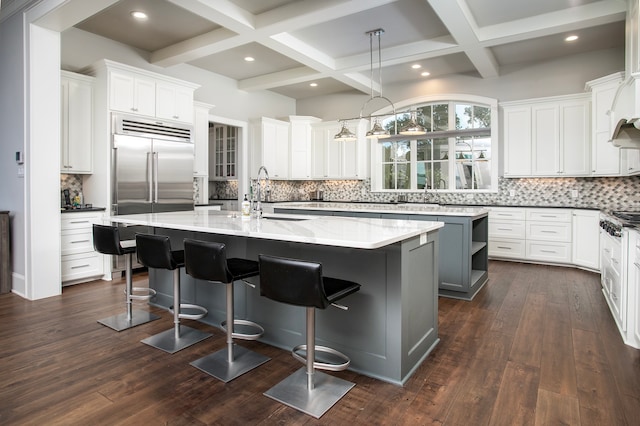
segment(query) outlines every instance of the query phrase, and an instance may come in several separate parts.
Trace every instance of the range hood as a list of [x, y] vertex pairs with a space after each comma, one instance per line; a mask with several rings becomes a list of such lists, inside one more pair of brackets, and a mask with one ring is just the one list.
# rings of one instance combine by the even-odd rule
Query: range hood
[[640, 149], [640, 118], [632, 118], [630, 119], [620, 119], [617, 124], [613, 132], [610, 142], [616, 147], [630, 149]]
[[633, 73], [620, 85], [615, 95], [610, 113], [611, 125], [615, 125], [610, 142], [614, 146], [623, 149], [640, 149], [640, 73]]

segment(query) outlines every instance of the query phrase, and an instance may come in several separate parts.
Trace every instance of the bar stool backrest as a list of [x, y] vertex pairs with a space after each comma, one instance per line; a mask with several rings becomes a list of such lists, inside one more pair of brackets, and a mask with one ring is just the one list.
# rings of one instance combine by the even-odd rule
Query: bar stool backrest
[[184, 239], [185, 261], [185, 269], [186, 273], [195, 278], [210, 281], [225, 283], [229, 283], [234, 279], [228, 267], [226, 255], [226, 247], [224, 243], [200, 241], [201, 240]]
[[173, 270], [180, 266], [172, 254], [169, 236], [146, 234], [139, 234], [136, 234], [136, 242], [138, 261], [143, 265], [150, 268]]
[[93, 243], [95, 251], [103, 254], [114, 255], [120, 255], [125, 254], [121, 246], [118, 227], [98, 224], [93, 224]]
[[324, 310], [330, 303], [324, 291], [322, 272], [322, 267], [320, 263], [260, 254], [259, 258], [260, 270], [260, 287], [261, 295], [276, 301], [304, 307], [315, 307]]

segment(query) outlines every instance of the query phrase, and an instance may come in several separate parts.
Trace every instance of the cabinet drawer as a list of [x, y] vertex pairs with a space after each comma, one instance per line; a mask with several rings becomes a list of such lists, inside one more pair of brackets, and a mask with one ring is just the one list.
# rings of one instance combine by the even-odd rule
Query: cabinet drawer
[[526, 216], [524, 209], [518, 208], [491, 208], [489, 211], [489, 221], [498, 220], [519, 220], [524, 221]]
[[76, 231], [61, 231], [61, 254], [64, 255], [92, 252], [94, 252], [92, 236], [92, 231], [88, 230], [80, 230]]
[[85, 254], [81, 254], [62, 256], [61, 267], [62, 282], [86, 278], [103, 274], [103, 265], [102, 256], [95, 252]]
[[524, 221], [495, 221], [491, 220], [489, 223], [489, 228], [488, 233], [490, 238], [496, 237], [501, 238], [515, 238], [524, 239], [526, 234]]
[[553, 262], [570, 263], [571, 261], [571, 243], [554, 242], [527, 241], [526, 248], [526, 255], [527, 259]]
[[102, 214], [67, 213], [63, 213], [61, 219], [61, 230], [79, 229], [83, 228], [90, 229], [92, 228], [92, 224], [99, 223], [102, 216]]
[[527, 222], [526, 237], [527, 240], [555, 241], [571, 243], [572, 239], [571, 228], [571, 223], [556, 223], [534, 222]]
[[526, 220], [529, 221], [566, 222], [569, 223], [572, 221], [572, 214], [571, 210], [559, 209], [541, 209], [537, 210], [533, 209], [528, 209], [526, 212]]
[[491, 239], [490, 239], [488, 244], [489, 248], [489, 256], [495, 257], [516, 258], [523, 259], [525, 256], [525, 247], [524, 240]]

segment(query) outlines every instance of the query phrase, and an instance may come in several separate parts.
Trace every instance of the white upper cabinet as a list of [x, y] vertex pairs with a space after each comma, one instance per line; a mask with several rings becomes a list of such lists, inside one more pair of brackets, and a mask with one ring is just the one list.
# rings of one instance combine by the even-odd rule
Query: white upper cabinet
[[592, 139], [591, 156], [591, 172], [592, 176], [618, 176], [625, 173], [624, 166], [626, 165], [621, 163], [621, 150], [608, 142], [612, 136], [611, 119], [610, 112], [615, 94], [623, 78], [623, 73], [617, 73], [585, 83], [586, 87], [591, 90], [592, 107], [591, 130]]
[[368, 154], [366, 147], [366, 120], [360, 120], [359, 122], [349, 125], [351, 131], [357, 135], [357, 141], [336, 141], [334, 137], [341, 129], [341, 123], [334, 121], [311, 124], [312, 167], [311, 174], [313, 179], [366, 179], [366, 161]]
[[321, 122], [319, 118], [307, 116], [289, 116], [290, 126], [290, 179], [312, 179], [311, 167], [312, 159], [312, 133], [311, 124]]
[[156, 108], [156, 85], [153, 79], [138, 75], [116, 71], [110, 71], [110, 91], [109, 104], [111, 110], [143, 115], [148, 116], [155, 116]]
[[165, 119], [191, 123], [193, 119], [193, 89], [178, 85], [166, 83], [156, 83], [156, 118]]
[[65, 71], [61, 71], [61, 164], [60, 173], [90, 174], [93, 170], [92, 161], [93, 129], [93, 78]]
[[555, 177], [589, 176], [590, 172], [590, 97], [586, 95], [574, 95], [503, 103], [504, 119], [503, 133], [505, 154], [504, 177], [544, 176]]
[[289, 179], [289, 123], [284, 121], [264, 117], [257, 120], [252, 120], [250, 124], [251, 157], [250, 176], [256, 178], [260, 166], [265, 166], [271, 179]]
[[531, 108], [528, 106], [515, 106], [513, 107], [504, 107], [503, 133], [504, 141], [504, 157], [505, 161], [504, 170], [504, 176], [509, 177], [527, 176], [531, 175], [532, 141], [531, 116]]
[[209, 112], [213, 105], [197, 102], [193, 106], [194, 112], [194, 176], [208, 177], [209, 149]]
[[193, 103], [195, 90], [199, 85], [160, 74], [151, 72], [108, 60], [101, 60], [90, 69], [100, 79], [100, 84], [104, 84], [106, 79], [106, 102], [109, 110], [155, 118], [193, 124], [194, 116]]

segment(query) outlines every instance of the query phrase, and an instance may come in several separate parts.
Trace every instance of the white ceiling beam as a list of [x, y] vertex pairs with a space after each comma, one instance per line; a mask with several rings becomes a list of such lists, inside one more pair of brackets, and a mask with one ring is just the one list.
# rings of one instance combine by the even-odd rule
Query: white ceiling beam
[[266, 90], [292, 84], [302, 83], [318, 79], [324, 77], [323, 74], [307, 67], [301, 67], [297, 68], [269, 74], [259, 76], [238, 81], [238, 88], [247, 91]]
[[479, 73], [483, 78], [494, 77], [498, 75], [499, 67], [497, 61], [491, 51], [480, 44], [480, 40], [478, 36], [478, 28], [472, 15], [465, 3], [460, 0], [427, 0], [430, 5], [456, 41], [462, 50], [469, 58]]
[[167, 0], [170, 2], [201, 17], [237, 33], [255, 29], [255, 16], [243, 9], [228, 0]]
[[118, 2], [120, 0], [67, 0], [57, 7], [52, 11], [38, 20], [38, 25], [53, 31], [62, 32], [70, 28], [106, 8]]
[[489, 46], [525, 40], [532, 38], [542, 37], [568, 31], [616, 22], [624, 20], [626, 13], [626, 3], [615, 0], [596, 2], [581, 6], [512, 21], [480, 28], [477, 32], [480, 41], [483, 46]]

